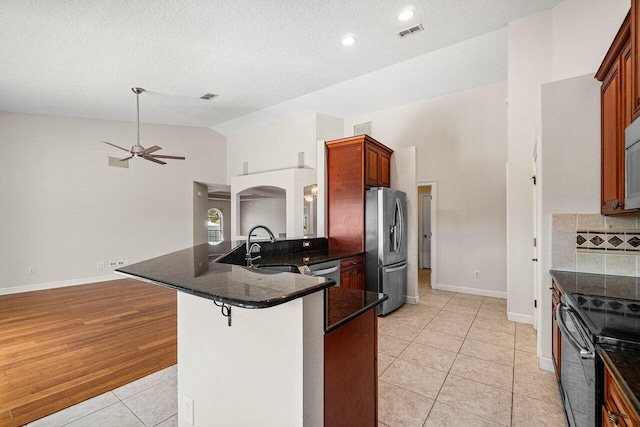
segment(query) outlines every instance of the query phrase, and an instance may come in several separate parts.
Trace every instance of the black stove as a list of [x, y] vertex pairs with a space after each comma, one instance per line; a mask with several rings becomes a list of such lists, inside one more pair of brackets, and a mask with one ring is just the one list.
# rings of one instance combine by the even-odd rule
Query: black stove
[[591, 335], [591, 341], [595, 344], [606, 344], [633, 347], [640, 349], [640, 301], [605, 296], [589, 295], [575, 292], [569, 294], [568, 303], [578, 308], [575, 312], [587, 327]]

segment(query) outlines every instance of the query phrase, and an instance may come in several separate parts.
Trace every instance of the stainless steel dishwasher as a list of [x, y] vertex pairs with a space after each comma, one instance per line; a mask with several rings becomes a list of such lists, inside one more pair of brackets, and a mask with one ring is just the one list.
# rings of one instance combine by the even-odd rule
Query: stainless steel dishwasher
[[328, 278], [334, 280], [337, 286], [340, 286], [340, 259], [334, 260], [311, 265], [308, 266], [309, 272], [312, 276], [320, 276]]

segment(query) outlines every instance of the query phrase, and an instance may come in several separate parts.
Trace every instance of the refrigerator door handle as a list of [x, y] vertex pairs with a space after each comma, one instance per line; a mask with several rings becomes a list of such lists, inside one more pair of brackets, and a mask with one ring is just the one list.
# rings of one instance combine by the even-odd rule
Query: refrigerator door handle
[[407, 263], [403, 263], [402, 265], [395, 267], [388, 268], [384, 268], [384, 272], [387, 273], [389, 273], [402, 270], [407, 268]]
[[398, 216], [399, 224], [396, 225], [396, 238], [397, 244], [396, 251], [400, 251], [402, 244], [404, 230], [403, 213], [402, 206], [399, 199], [396, 199], [396, 208], [398, 212]]

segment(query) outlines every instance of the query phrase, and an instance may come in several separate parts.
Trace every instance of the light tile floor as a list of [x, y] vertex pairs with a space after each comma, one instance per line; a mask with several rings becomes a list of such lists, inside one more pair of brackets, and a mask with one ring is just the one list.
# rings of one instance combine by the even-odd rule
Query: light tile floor
[[178, 426], [177, 413], [177, 365], [168, 368], [106, 393], [28, 424], [27, 427], [109, 427], [113, 426], [124, 427], [174, 427]]
[[408, 305], [379, 320], [379, 421], [381, 426], [397, 427], [412, 426], [420, 427], [445, 426], [528, 426], [565, 425], [554, 373], [539, 370], [536, 354], [536, 332], [531, 326], [508, 321], [506, 315], [506, 300], [434, 290], [429, 287], [429, 270], [420, 270], [419, 284], [420, 304]]
[[[420, 304], [406, 306], [383, 318], [379, 318], [379, 426], [397, 427], [474, 426], [560, 426], [564, 423], [554, 373], [539, 370], [536, 355], [536, 332], [531, 326], [508, 321], [506, 317], [506, 300], [434, 290], [430, 289], [429, 270], [419, 270]], [[28, 427], [84, 426], [89, 427], [114, 426], [164, 427], [177, 426], [177, 367], [174, 366], [29, 424]]]

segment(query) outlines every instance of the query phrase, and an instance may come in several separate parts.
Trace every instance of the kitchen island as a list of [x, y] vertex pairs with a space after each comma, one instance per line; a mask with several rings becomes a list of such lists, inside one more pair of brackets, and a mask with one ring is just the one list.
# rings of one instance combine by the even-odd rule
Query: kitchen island
[[[377, 381], [377, 317], [373, 308], [385, 299], [385, 295], [336, 287], [333, 281], [320, 277], [250, 268], [238, 265], [220, 263], [205, 244], [118, 269], [119, 274], [179, 291], [178, 298], [178, 394], [180, 425], [240, 425], [316, 426], [327, 425], [326, 413], [336, 414], [335, 399], [324, 392], [328, 376], [332, 395], [355, 390], [353, 410], [362, 417], [370, 416], [372, 426], [376, 423]], [[368, 362], [350, 366], [348, 361], [335, 361], [342, 350], [338, 346]], [[183, 406], [193, 400], [193, 421]], [[351, 339], [332, 340], [340, 331]]]

